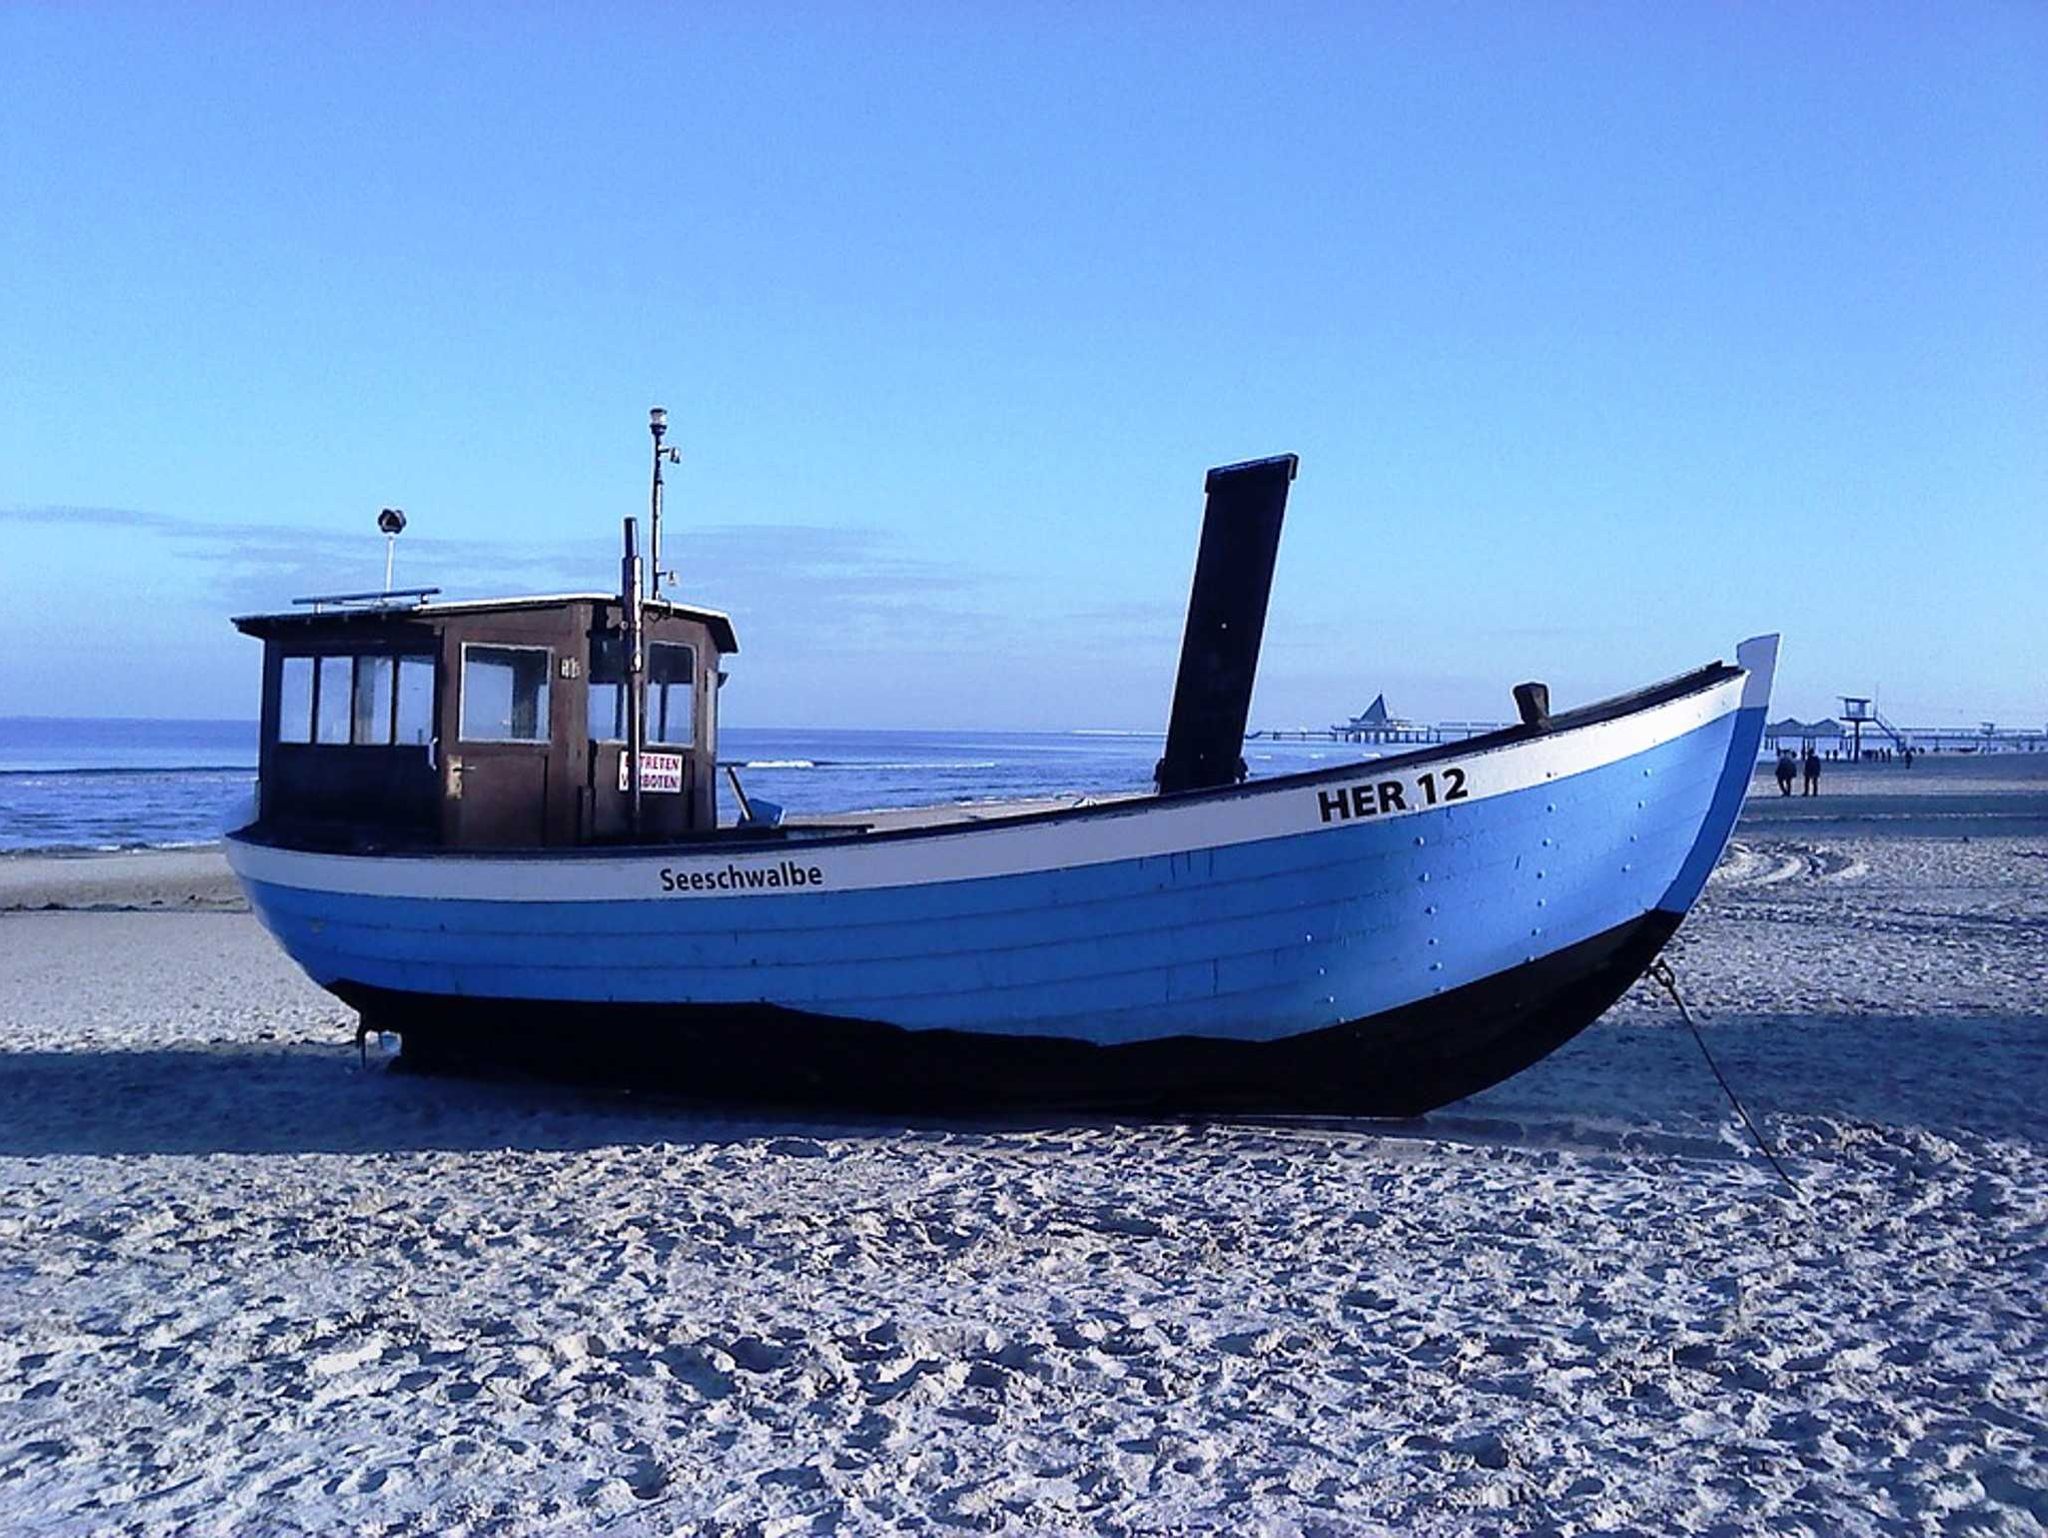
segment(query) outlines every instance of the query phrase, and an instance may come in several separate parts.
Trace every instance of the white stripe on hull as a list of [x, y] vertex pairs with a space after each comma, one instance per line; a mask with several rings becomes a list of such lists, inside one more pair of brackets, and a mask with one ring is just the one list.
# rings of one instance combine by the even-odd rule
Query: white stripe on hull
[[[1746, 678], [1738, 677], [1625, 716], [1405, 768], [1361, 762], [1354, 776], [1290, 785], [1253, 783], [1234, 794], [1180, 801], [1144, 799], [1079, 817], [947, 827], [922, 835], [816, 843], [799, 837], [778, 844], [619, 851], [574, 850], [536, 855], [339, 855], [287, 850], [230, 837], [230, 864], [243, 880], [346, 895], [504, 902], [712, 901], [741, 897], [781, 897], [918, 886], [1075, 868], [1263, 841], [1349, 825], [1350, 814], [1332, 820], [1325, 798], [1355, 784], [1375, 787], [1363, 815], [1379, 822], [1417, 815], [1446, 793], [1452, 772], [1463, 774], [1461, 804], [1519, 792], [1636, 755], [1723, 718], [1744, 703]], [[748, 885], [746, 873], [777, 871], [793, 864], [805, 870], [805, 884]], [[1398, 805], [1376, 797], [1377, 785], [1399, 780], [1406, 791]], [[1425, 772], [1436, 776], [1426, 794], [1418, 782]]]

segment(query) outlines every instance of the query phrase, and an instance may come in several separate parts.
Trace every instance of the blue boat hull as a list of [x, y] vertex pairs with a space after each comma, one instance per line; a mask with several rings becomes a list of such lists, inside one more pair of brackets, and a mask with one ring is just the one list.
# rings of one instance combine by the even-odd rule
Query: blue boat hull
[[1070, 1039], [939, 1029], [912, 1031], [880, 1023], [761, 1005], [605, 1005], [595, 1014], [596, 1032], [575, 1030], [560, 1001], [454, 998], [343, 984], [335, 992], [360, 1011], [365, 1028], [403, 1034], [407, 1061], [419, 1067], [515, 1066], [582, 1081], [647, 1086], [764, 1103], [929, 1112], [1024, 1107], [1186, 1112], [1264, 1110], [1402, 1117], [1417, 1115], [1490, 1086], [1532, 1065], [1600, 1017], [1640, 975], [1678, 926], [1677, 916], [1658, 912], [1489, 978], [1365, 1019], [1267, 1042], [1183, 1036], [1105, 1046]]
[[229, 852], [263, 921], [313, 978], [359, 1009], [369, 1027], [403, 1032], [408, 1056], [533, 1057], [554, 1070], [647, 1073], [711, 1094], [786, 1100], [955, 1107], [1030, 1102], [1315, 1109], [1409, 1115], [1482, 1088], [1534, 1062], [1603, 1013], [1642, 972], [1694, 902], [1732, 829], [1761, 735], [1775, 645], [1741, 662], [1558, 721], [1552, 729], [1233, 789], [918, 832], [648, 852], [569, 851], [518, 857], [329, 855], [234, 839]]

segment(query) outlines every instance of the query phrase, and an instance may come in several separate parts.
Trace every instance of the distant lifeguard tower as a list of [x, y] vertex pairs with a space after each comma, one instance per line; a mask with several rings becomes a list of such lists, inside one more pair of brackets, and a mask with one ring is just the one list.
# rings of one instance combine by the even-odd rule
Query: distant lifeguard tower
[[1851, 745], [1850, 756], [1852, 760], [1861, 760], [1861, 737], [1863, 726], [1872, 720], [1872, 700], [1868, 697], [1843, 696], [1841, 718], [1851, 731]]
[[1884, 734], [1896, 748], [1903, 750], [1909, 747], [1907, 739], [1875, 708], [1873, 697], [1840, 696], [1843, 706], [1841, 720], [1849, 728], [1851, 736], [1850, 756], [1852, 760], [1860, 760], [1862, 756], [1861, 740], [1863, 729], [1867, 725]]

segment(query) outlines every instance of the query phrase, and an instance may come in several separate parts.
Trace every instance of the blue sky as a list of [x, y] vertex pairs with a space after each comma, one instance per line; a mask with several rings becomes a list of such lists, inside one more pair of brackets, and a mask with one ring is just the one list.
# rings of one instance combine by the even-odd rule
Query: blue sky
[[1765, 628], [1786, 632], [1779, 707], [1810, 716], [1850, 689], [1913, 721], [2048, 718], [2048, 627], [2040, 622], [2048, 453], [2048, 7], [2018, 3], [1910, 6], [818, 6], [673, 9], [6, 6], [0, 31], [0, 713], [239, 715], [254, 709], [255, 652], [223, 615], [379, 578], [378, 506], [409, 509], [399, 576], [461, 592], [608, 584], [620, 516], [645, 504], [646, 407], [665, 403], [687, 460], [672, 476], [670, 542], [686, 596], [733, 611], [743, 641], [724, 715], [739, 725], [1152, 726], [1164, 723], [1207, 465], [1286, 450], [1301, 454], [1253, 722], [1326, 723], [1386, 690], [1397, 709], [1439, 719], [1510, 715], [1508, 685], [1541, 676], [1569, 703], [1684, 669]]

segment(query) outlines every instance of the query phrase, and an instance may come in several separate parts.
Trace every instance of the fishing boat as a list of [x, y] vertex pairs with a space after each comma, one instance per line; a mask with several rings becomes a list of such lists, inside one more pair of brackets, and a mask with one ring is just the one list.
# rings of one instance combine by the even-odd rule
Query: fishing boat
[[1554, 713], [1541, 683], [1516, 686], [1517, 724], [1463, 741], [1275, 777], [1247, 778], [1241, 750], [1294, 456], [1212, 469], [1163, 756], [1151, 786], [1124, 793], [793, 819], [720, 779], [716, 715], [736, 632], [727, 614], [664, 596], [659, 561], [664, 421], [656, 414], [649, 582], [629, 517], [616, 590], [454, 603], [418, 588], [332, 596], [235, 622], [264, 645], [259, 811], [226, 845], [257, 915], [304, 972], [422, 1063], [483, 1059], [640, 1078], [719, 1098], [974, 1110], [1020, 1103], [1411, 1116], [1486, 1087], [1536, 1062], [1600, 1016], [1647, 969], [1700, 894], [1735, 824], [1764, 728], [1778, 638], [1629, 694]]

